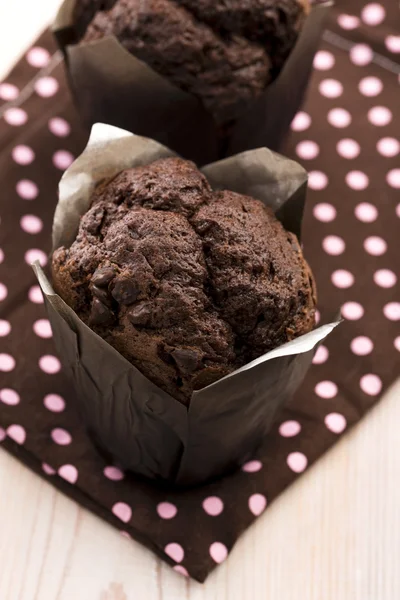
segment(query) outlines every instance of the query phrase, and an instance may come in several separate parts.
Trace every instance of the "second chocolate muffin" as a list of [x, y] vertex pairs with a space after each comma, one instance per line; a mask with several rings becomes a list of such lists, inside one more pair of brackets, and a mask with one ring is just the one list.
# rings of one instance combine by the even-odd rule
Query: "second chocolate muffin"
[[86, 43], [113, 34], [127, 50], [183, 90], [193, 94], [199, 98], [214, 117], [218, 125], [226, 126], [240, 116], [251, 101], [258, 97], [271, 81], [277, 76], [294, 45], [309, 9], [309, 0], [78, 0], [75, 9], [75, 21], [77, 29]]
[[54, 289], [75, 311], [80, 318], [138, 368], [144, 375], [183, 403], [188, 404], [193, 390], [200, 389], [268, 351], [312, 329], [314, 324], [316, 298], [313, 278], [295, 235], [286, 231], [270, 209], [257, 200], [228, 191], [213, 191], [206, 179], [192, 163], [176, 158], [168, 158], [122, 172], [94, 193], [90, 209], [82, 218], [77, 236], [70, 248], [58, 248], [53, 255], [52, 267]]

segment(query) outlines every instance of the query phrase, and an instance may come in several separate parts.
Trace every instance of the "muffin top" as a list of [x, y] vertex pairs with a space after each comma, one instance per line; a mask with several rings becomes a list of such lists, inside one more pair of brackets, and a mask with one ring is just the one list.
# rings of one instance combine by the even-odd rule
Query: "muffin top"
[[193, 94], [200, 99], [219, 125], [226, 125], [239, 117], [251, 101], [258, 97], [271, 81], [277, 76], [294, 45], [309, 8], [309, 0], [78, 0], [75, 9], [75, 21], [78, 32], [84, 33], [84, 41], [93, 41], [108, 35], [114, 35], [126, 49], [183, 90]]
[[70, 248], [61, 247], [54, 252], [52, 262], [54, 290], [76, 311], [80, 318], [138, 368], [148, 378], [183, 403], [188, 404], [193, 391], [202, 388], [270, 350], [312, 329], [314, 325], [316, 296], [313, 278], [295, 235], [286, 231], [271, 210], [258, 200], [229, 191], [213, 191], [207, 180], [192, 163], [178, 158], [167, 158], [149, 165], [125, 170], [95, 191], [89, 210], [81, 219], [78, 234]]

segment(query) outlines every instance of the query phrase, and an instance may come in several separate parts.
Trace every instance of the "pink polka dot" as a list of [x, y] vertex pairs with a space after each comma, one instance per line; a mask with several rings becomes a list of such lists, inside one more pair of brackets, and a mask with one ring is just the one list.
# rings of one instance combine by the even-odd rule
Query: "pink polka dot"
[[14, 85], [9, 83], [0, 83], [0, 98], [4, 100], [5, 101], [9, 101], [14, 100], [18, 97], [19, 93], [19, 92], [18, 88]]
[[177, 507], [173, 504], [169, 502], [162, 502], [157, 505], [157, 512], [160, 518], [168, 520], [174, 518], [176, 515], [178, 511]]
[[242, 469], [244, 472], [251, 473], [258, 472], [262, 467], [262, 463], [258, 460], [251, 460], [253, 461], [249, 461], [242, 465]]
[[48, 51], [44, 48], [40, 47], [32, 47], [28, 52], [26, 56], [28, 63], [32, 66], [36, 68], [41, 68], [45, 67], [49, 64], [50, 60], [50, 55]]
[[325, 363], [328, 359], [329, 355], [329, 351], [328, 350], [325, 346], [321, 345], [322, 346], [319, 346], [315, 355], [313, 359], [313, 364], [321, 364]]
[[336, 396], [338, 392], [338, 388], [335, 383], [331, 381], [326, 380], [318, 383], [315, 387], [315, 393], [320, 397], [326, 399], [331, 399]]
[[392, 114], [390, 110], [386, 107], [381, 106], [377, 106], [372, 108], [368, 111], [368, 119], [370, 123], [376, 126], [386, 126], [391, 122], [392, 118]]
[[355, 215], [357, 219], [363, 222], [368, 223], [374, 222], [378, 216], [378, 211], [375, 206], [371, 204], [366, 202], [362, 202], [356, 206], [355, 211]]
[[330, 52], [323, 50], [321, 50], [316, 53], [313, 64], [315, 69], [322, 70], [328, 70], [332, 68], [335, 64], [335, 60], [334, 55]]
[[382, 388], [382, 381], [377, 375], [373, 374], [368, 374], [363, 376], [360, 380], [360, 386], [363, 392], [369, 395], [374, 396], [379, 394]]
[[264, 511], [266, 507], [267, 503], [267, 500], [265, 496], [257, 493], [250, 496], [248, 503], [249, 508], [253, 515], [257, 516], [261, 515]]
[[28, 265], [32, 265], [37, 260], [42, 267], [46, 265], [47, 261], [47, 257], [45, 253], [41, 250], [37, 249], [30, 249], [32, 250], [28, 250], [25, 254], [25, 261]]
[[103, 473], [105, 477], [113, 481], [118, 481], [123, 480], [125, 476], [123, 472], [118, 468], [114, 466], [108, 466], [104, 468]]
[[126, 523], [129, 522], [132, 516], [132, 511], [131, 507], [127, 504], [123, 502], [118, 502], [113, 505], [112, 510], [113, 514], [122, 521]]
[[181, 565], [175, 565], [172, 569], [181, 575], [182, 575], [186, 577], [190, 576], [189, 575], [188, 571]]
[[54, 428], [51, 433], [51, 437], [54, 442], [55, 443], [59, 445], [69, 445], [72, 441], [72, 437], [68, 431], [62, 428]]
[[400, 51], [400, 36], [398, 35], [390, 35], [385, 38], [385, 44], [387, 49], [391, 52], [395, 53], [399, 53]]
[[333, 221], [336, 217], [336, 210], [334, 206], [330, 204], [326, 203], [319, 203], [314, 207], [313, 212], [314, 217], [320, 221], [325, 222], [329, 222]]
[[228, 551], [226, 546], [220, 542], [214, 542], [214, 543], [210, 545], [209, 552], [212, 559], [218, 564], [222, 563], [227, 557], [228, 555]]
[[369, 178], [363, 171], [351, 171], [347, 174], [345, 179], [347, 184], [351, 189], [359, 191], [363, 190], [367, 188], [369, 184]]
[[320, 318], [320, 312], [317, 310], [315, 310], [315, 323], [318, 324], [319, 324], [320, 320], [321, 316]]
[[346, 270], [340, 269], [333, 272], [331, 276], [332, 283], [337, 287], [342, 289], [346, 289], [350, 287], [354, 284], [354, 278], [353, 274]]
[[38, 196], [39, 190], [37, 186], [33, 181], [29, 180], [22, 180], [17, 183], [16, 190], [20, 197], [26, 200], [34, 200]]
[[124, 531], [120, 531], [122, 537], [127, 538], [125, 539], [131, 540], [132, 538], [130, 534], [128, 532]]
[[368, 97], [373, 97], [377, 95], [381, 92], [383, 88], [383, 84], [381, 80], [376, 77], [370, 76], [371, 77], [366, 77], [361, 80], [358, 87], [360, 92], [364, 95]]
[[4, 260], [4, 253], [2, 249], [0, 249], [0, 264], [2, 264]]
[[217, 516], [222, 513], [223, 509], [224, 509], [224, 505], [222, 501], [219, 497], [215, 496], [210, 496], [203, 501], [202, 505], [204, 510], [208, 515], [213, 516]]
[[20, 223], [22, 230], [28, 233], [32, 234], [36, 234], [41, 231], [43, 227], [43, 223], [41, 219], [36, 216], [32, 215], [26, 215], [21, 218]]
[[307, 457], [303, 453], [299, 452], [293, 452], [288, 455], [287, 459], [287, 463], [290, 469], [296, 473], [301, 473], [306, 469], [308, 462]]
[[296, 114], [291, 124], [291, 127], [293, 131], [303, 131], [310, 127], [311, 123], [311, 118], [309, 114], [303, 111], [301, 111]]
[[374, 256], [380, 256], [384, 254], [387, 250], [387, 245], [386, 241], [381, 238], [377, 236], [371, 236], [366, 238], [364, 242], [364, 249], [370, 254]]
[[56, 394], [49, 394], [45, 396], [44, 400], [44, 404], [46, 408], [52, 412], [56, 412], [57, 413], [62, 412], [65, 408], [65, 403], [64, 399], [60, 396]]
[[301, 142], [297, 144], [296, 148], [296, 152], [299, 157], [305, 160], [309, 160], [313, 159], [317, 157], [319, 153], [319, 146], [315, 142], [308, 140]]
[[373, 26], [379, 25], [385, 18], [385, 11], [384, 7], [380, 4], [376, 3], [371, 3], [366, 5], [363, 9], [361, 13], [361, 17], [364, 22], [368, 25]]
[[12, 371], [15, 367], [16, 363], [14, 358], [10, 355], [5, 353], [0, 353], [0, 371], [3, 372], [8, 372]]
[[396, 214], [400, 219], [400, 202], [398, 205], [397, 203], [396, 210]]
[[25, 110], [20, 108], [14, 107], [5, 111], [3, 116], [5, 120], [9, 125], [14, 126], [21, 126], [25, 124], [28, 120], [28, 116]]
[[332, 79], [324, 79], [319, 85], [319, 90], [322, 95], [329, 98], [336, 98], [342, 95], [343, 91], [343, 86], [338, 80]]
[[395, 285], [397, 281], [397, 277], [394, 272], [388, 269], [380, 269], [375, 272], [373, 277], [376, 284], [381, 287], [385, 288], [389, 288]]
[[76, 482], [78, 478], [78, 471], [76, 467], [70, 464], [65, 464], [58, 469], [58, 475], [67, 481], [72, 484], [76, 483]]
[[60, 150], [56, 152], [55, 152], [53, 156], [53, 165], [61, 170], [66, 170], [71, 165], [74, 160], [74, 159], [73, 155], [69, 152], [64, 150]]
[[0, 284], [0, 301], [2, 301], [7, 297], [8, 293], [8, 291], [5, 285], [1, 283]]
[[9, 322], [5, 320], [1, 319], [0, 320], [0, 337], [4, 337], [8, 335], [9, 334], [11, 330], [11, 326]]
[[357, 320], [363, 317], [364, 313], [364, 309], [360, 303], [354, 302], [347, 302], [342, 305], [341, 312], [343, 317], [348, 320]]
[[20, 401], [20, 397], [18, 393], [14, 390], [7, 388], [3, 388], [5, 389], [0, 390], [0, 400], [5, 404], [12, 406], [18, 405]]
[[68, 122], [62, 118], [56, 117], [49, 120], [49, 130], [55, 135], [59, 137], [65, 137], [69, 135], [71, 128]]
[[282, 437], [289, 437], [287, 438], [293, 437], [299, 434], [301, 430], [301, 424], [297, 421], [293, 420], [289, 420], [282, 423], [279, 428], [279, 432]]
[[333, 108], [328, 113], [328, 122], [333, 126], [339, 128], [345, 128], [350, 124], [352, 119], [350, 114], [347, 110], [340, 108]]
[[326, 188], [328, 184], [328, 178], [326, 174], [320, 171], [310, 171], [308, 174], [308, 186], [312, 189], [318, 191]]
[[48, 374], [54, 374], [60, 371], [61, 367], [60, 361], [54, 356], [50, 355], [44, 355], [39, 360], [39, 366], [42, 371]]
[[364, 336], [360, 336], [353, 339], [350, 346], [353, 353], [360, 356], [364, 356], [370, 354], [375, 346], [369, 337]]
[[398, 140], [394, 138], [389, 137], [385, 137], [378, 141], [377, 145], [377, 149], [380, 154], [387, 157], [393, 157], [397, 155], [400, 151], [400, 144]]
[[52, 332], [51, 328], [50, 323], [47, 319], [39, 319], [34, 323], [33, 328], [34, 331], [37, 336], [44, 338], [51, 338], [52, 336]]
[[400, 302], [390, 302], [384, 306], [383, 311], [386, 318], [392, 321], [399, 321], [400, 319]]
[[352, 63], [358, 66], [364, 66], [368, 64], [372, 61], [373, 57], [373, 52], [369, 45], [363, 44], [355, 44], [350, 51], [350, 59]]
[[343, 14], [342, 14], [338, 16], [337, 21], [340, 27], [343, 29], [347, 30], [351, 30], [355, 29], [359, 26], [360, 22], [359, 18], [353, 15]]
[[396, 350], [400, 352], [400, 336], [399, 336], [395, 338], [394, 343], [394, 347], [395, 345]]
[[33, 286], [29, 289], [28, 296], [30, 301], [36, 304], [42, 304], [43, 302], [43, 295], [39, 286]]
[[42, 469], [44, 472], [46, 474], [50, 476], [55, 474], [57, 472], [51, 466], [46, 463], [42, 463]]
[[170, 543], [165, 546], [164, 551], [171, 559], [178, 563], [182, 562], [184, 558], [184, 550], [180, 544], [176, 543]]
[[347, 421], [343, 415], [339, 413], [330, 413], [324, 419], [326, 427], [332, 432], [338, 434], [342, 433], [345, 429], [347, 425]]
[[12, 153], [12, 157], [14, 161], [18, 164], [23, 165], [27, 165], [32, 163], [35, 158], [35, 154], [33, 150], [29, 146], [23, 145], [18, 145], [13, 148]]
[[35, 90], [38, 95], [44, 98], [52, 97], [57, 93], [59, 86], [57, 81], [54, 77], [46, 76], [37, 80], [35, 84]]
[[400, 168], [395, 168], [397, 169], [393, 169], [387, 173], [386, 179], [388, 184], [392, 187], [398, 189], [400, 188]]
[[8, 436], [9, 437], [14, 441], [19, 444], [23, 444], [25, 442], [26, 438], [26, 432], [24, 428], [20, 425], [16, 424], [13, 424], [8, 427], [6, 431]]
[[6, 431], [2, 428], [0, 426], [0, 442], [4, 441], [4, 440], [6, 437]]
[[336, 147], [338, 154], [344, 158], [348, 159], [352, 159], [357, 157], [360, 153], [360, 145], [355, 140], [351, 139], [342, 139], [337, 143]]
[[334, 255], [339, 255], [343, 253], [345, 249], [345, 243], [343, 239], [335, 235], [331, 235], [324, 238], [322, 244], [323, 248], [327, 254]]

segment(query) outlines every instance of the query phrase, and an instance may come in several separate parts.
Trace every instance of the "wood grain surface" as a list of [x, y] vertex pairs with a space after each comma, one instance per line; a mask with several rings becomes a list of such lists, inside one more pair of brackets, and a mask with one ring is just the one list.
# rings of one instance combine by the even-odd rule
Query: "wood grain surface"
[[[398, 600], [400, 596], [400, 481], [400, 383], [397, 383], [370, 415], [283, 495], [273, 505], [239, 541], [228, 560], [213, 573], [204, 585], [184, 579], [136, 542], [124, 539], [119, 533], [58, 492], [0, 449], [0, 600]], [[53, 17], [60, 0], [0, 0], [0, 78], [4, 76], [13, 63]]]

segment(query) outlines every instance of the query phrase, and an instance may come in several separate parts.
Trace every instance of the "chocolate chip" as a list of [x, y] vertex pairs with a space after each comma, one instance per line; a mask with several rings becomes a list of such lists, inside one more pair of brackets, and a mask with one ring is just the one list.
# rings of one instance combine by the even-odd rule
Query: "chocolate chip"
[[90, 325], [109, 325], [113, 323], [115, 319], [115, 317], [111, 310], [106, 306], [97, 298], [95, 297], [92, 302], [92, 305], [89, 320]]
[[101, 287], [107, 286], [110, 281], [114, 278], [115, 274], [115, 270], [111, 266], [102, 267], [97, 269], [94, 273], [92, 277], [91, 282], [95, 285]]
[[170, 353], [177, 366], [180, 372], [184, 374], [190, 374], [197, 370], [200, 364], [202, 356], [198, 351], [191, 349], [180, 348], [176, 348]]
[[110, 307], [111, 307], [112, 303], [112, 299], [107, 290], [96, 286], [97, 285], [92, 285], [90, 288], [92, 292], [93, 296], [94, 296], [99, 299], [102, 303]]
[[143, 302], [136, 305], [130, 309], [127, 314], [129, 321], [134, 325], [145, 326], [149, 322], [151, 315], [151, 311], [150, 307], [148, 303]]
[[117, 302], [124, 305], [128, 305], [135, 302], [139, 294], [139, 289], [136, 282], [132, 278], [122, 277], [115, 280], [115, 283], [111, 293]]

